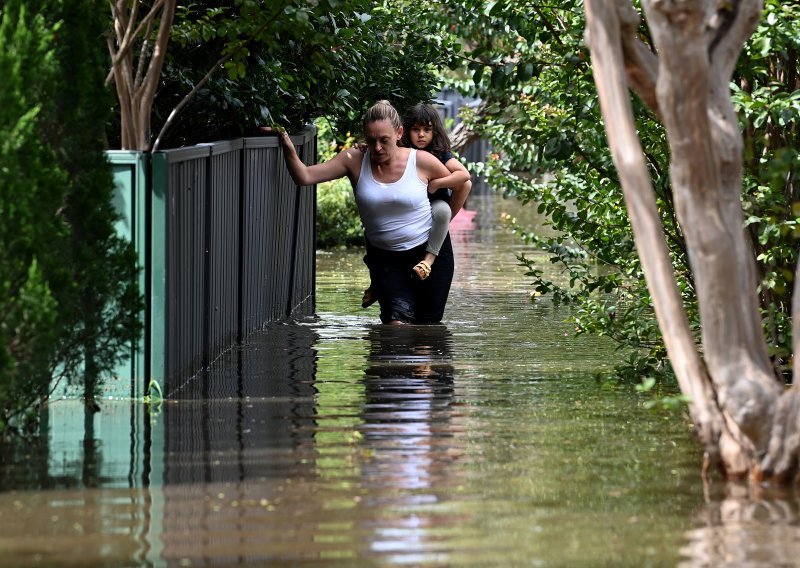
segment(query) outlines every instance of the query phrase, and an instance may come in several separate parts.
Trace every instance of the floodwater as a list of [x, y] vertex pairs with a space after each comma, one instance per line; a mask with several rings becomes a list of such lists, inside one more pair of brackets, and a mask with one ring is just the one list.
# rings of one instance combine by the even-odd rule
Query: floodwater
[[16, 449], [0, 470], [0, 566], [636, 566], [792, 566], [800, 556], [799, 501], [795, 495], [752, 495], [744, 488], [700, 481], [701, 458], [684, 413], [646, 407], [649, 399], [610, 372], [622, 355], [601, 338], [574, 337], [567, 308], [555, 308], [546, 300], [534, 300], [514, 256], [526, 249], [498, 228], [500, 214], [527, 215], [512, 203], [491, 197], [473, 199], [474, 219], [461, 219], [454, 227], [457, 273], [443, 326], [394, 328], [377, 324], [377, 308], [359, 308], [367, 274], [357, 250], [318, 254], [318, 316], [307, 321], [271, 325], [153, 407], [137, 401], [104, 401], [101, 412], [87, 419], [80, 404], [69, 400], [53, 402], [45, 417], [50, 430], [42, 447]]

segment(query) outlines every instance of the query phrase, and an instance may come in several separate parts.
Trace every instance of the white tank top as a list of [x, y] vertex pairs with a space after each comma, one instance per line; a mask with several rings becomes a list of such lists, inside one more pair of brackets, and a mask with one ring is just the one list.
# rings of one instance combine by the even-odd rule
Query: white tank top
[[424, 243], [428, 240], [432, 222], [431, 208], [427, 193], [427, 185], [418, 177], [416, 165], [416, 150], [412, 149], [403, 174], [399, 180], [391, 183], [378, 182], [373, 178], [369, 152], [364, 154], [359, 178], [355, 191], [355, 198], [367, 237], [371, 244], [381, 249], [394, 251], [407, 250]]

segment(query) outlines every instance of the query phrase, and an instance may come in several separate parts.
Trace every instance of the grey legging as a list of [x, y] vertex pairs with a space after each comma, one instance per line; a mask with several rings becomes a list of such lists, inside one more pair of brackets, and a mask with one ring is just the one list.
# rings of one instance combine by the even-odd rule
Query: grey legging
[[426, 249], [426, 251], [438, 256], [443, 243], [448, 231], [451, 218], [451, 208], [447, 201], [440, 199], [431, 200], [432, 224]]

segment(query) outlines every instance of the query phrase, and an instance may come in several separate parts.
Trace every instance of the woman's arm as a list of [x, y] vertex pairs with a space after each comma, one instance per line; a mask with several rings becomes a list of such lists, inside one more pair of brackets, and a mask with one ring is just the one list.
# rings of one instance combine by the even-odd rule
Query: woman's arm
[[[347, 176], [353, 182], [357, 181], [357, 174], [360, 170], [362, 154], [357, 151], [350, 149], [341, 152], [326, 162], [309, 166], [303, 163], [299, 157], [289, 135], [284, 131], [276, 131], [283, 147], [285, 163], [290, 174], [295, 183], [300, 186], [313, 185]], [[261, 128], [265, 132], [275, 132], [270, 128]]]
[[467, 181], [471, 179], [471, 175], [461, 162], [455, 158], [451, 158], [444, 164], [450, 174], [442, 178], [433, 179], [429, 182], [428, 190], [431, 194], [441, 188], [457, 188]]

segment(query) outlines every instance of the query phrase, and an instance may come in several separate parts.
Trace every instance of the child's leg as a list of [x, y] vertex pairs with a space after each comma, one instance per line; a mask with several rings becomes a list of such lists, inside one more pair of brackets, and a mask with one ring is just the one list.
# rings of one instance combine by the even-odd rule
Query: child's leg
[[[373, 288], [371, 280], [369, 284], [364, 291], [362, 298], [362, 308], [367, 308], [373, 304], [377, 301], [377, 293]], [[369, 250], [369, 243], [365, 237], [367, 251], [363, 258], [364, 263], [367, 265], [368, 269], [371, 269]]]
[[427, 264], [427, 267], [420, 267], [421, 263], [415, 266], [414, 270], [421, 279], [427, 278], [431, 267], [433, 265], [448, 232], [452, 211], [448, 202], [444, 200], [437, 199], [431, 201], [432, 218], [433, 220], [425, 255], [423, 262]]
[[428, 259], [428, 255], [431, 255], [433, 261], [438, 255], [448, 231], [452, 211], [448, 201], [438, 199], [431, 201], [432, 219], [432, 225], [428, 241], [426, 260]]

